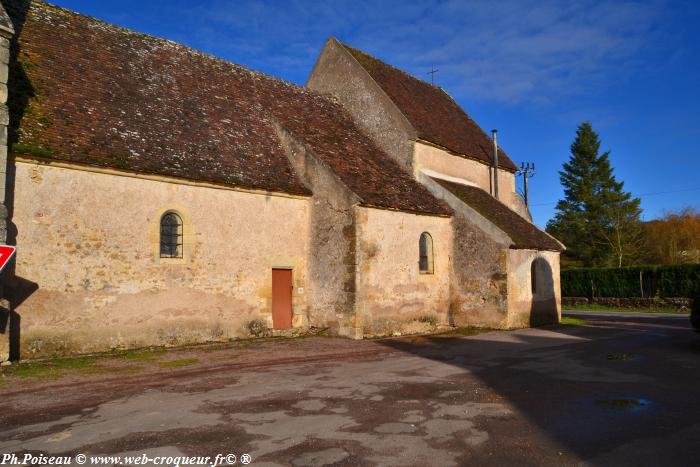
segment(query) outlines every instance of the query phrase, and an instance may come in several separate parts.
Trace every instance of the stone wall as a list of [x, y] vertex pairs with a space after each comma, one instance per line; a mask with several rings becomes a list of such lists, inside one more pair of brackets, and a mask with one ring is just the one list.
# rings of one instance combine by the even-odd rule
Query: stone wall
[[460, 326], [483, 326], [495, 328], [508, 328], [507, 319], [507, 248], [475, 225], [469, 216], [462, 212], [454, 216], [455, 235], [454, 247], [452, 299], [451, 307], [454, 324]]
[[[8, 151], [8, 135], [9, 113], [7, 105], [9, 64], [11, 55], [10, 42], [14, 34], [14, 28], [1, 3], [0, 6], [0, 244], [6, 244], [8, 239], [8, 214], [6, 198], [7, 161]], [[13, 314], [11, 310], [10, 303], [6, 298], [4, 288], [4, 274], [0, 279], [0, 363], [10, 359], [11, 336], [14, 325], [11, 318]]]
[[[293, 268], [293, 326], [302, 328], [308, 324], [307, 267], [310, 215], [309, 198], [190, 185], [174, 181], [101, 173], [96, 171], [16, 161], [14, 179], [14, 223], [17, 228], [18, 252], [13, 297], [20, 320], [23, 358], [50, 354], [94, 351], [149, 345], [173, 345], [248, 336], [247, 323], [258, 318], [271, 327], [271, 269], [276, 267]], [[160, 215], [170, 208], [181, 214], [185, 224], [185, 259], [160, 259], [158, 253]]]
[[[6, 179], [8, 146], [8, 136], [9, 112], [6, 104], [8, 99], [8, 92], [9, 64], [11, 55], [10, 46], [10, 42], [14, 32], [10, 21], [1, 4], [0, 7], [0, 201], [5, 202]], [[0, 242], [4, 243], [6, 239], [6, 226], [0, 224]], [[6, 221], [6, 211], [0, 212], [0, 221]]]
[[493, 224], [441, 186], [425, 175], [421, 175], [420, 181], [436, 196], [446, 201], [455, 212], [453, 219], [453, 239], [451, 269], [450, 306], [450, 319], [452, 324], [459, 326], [486, 326], [496, 328], [508, 327], [507, 318], [508, 314], [507, 257], [508, 248], [513, 241]]
[[[523, 327], [557, 323], [561, 317], [561, 297], [559, 253], [546, 251], [511, 249], [508, 253], [508, 327]], [[532, 279], [533, 261], [536, 272], [535, 276], [536, 286], [533, 294]]]
[[[452, 232], [451, 218], [410, 214], [401, 212], [366, 208], [357, 206], [355, 210], [357, 230], [357, 326], [364, 336], [373, 336], [424, 332], [440, 324], [446, 325], [449, 321], [450, 271]], [[430, 234], [433, 244], [433, 274], [419, 272], [419, 238], [424, 231]]]
[[[451, 314], [454, 324], [462, 326], [469, 325], [502, 328], [524, 327], [558, 321], [560, 316], [560, 301], [559, 252], [512, 249], [513, 240], [483, 216], [422, 173], [420, 181], [436, 196], [446, 201], [455, 212], [453, 220], [454, 235], [452, 261], [451, 298]], [[540, 275], [543, 280], [536, 295], [531, 293], [530, 266], [535, 258], [541, 258], [543, 270]]]
[[[416, 179], [420, 180], [420, 173], [424, 170], [431, 170], [449, 176], [469, 181], [487, 192], [491, 193], [492, 168], [482, 162], [456, 155], [426, 142], [418, 141], [415, 145], [413, 172]], [[507, 206], [517, 211], [522, 208], [515, 190], [515, 177], [513, 173], [499, 168], [499, 200]]]
[[[310, 208], [310, 243], [308, 300], [310, 322], [315, 326], [325, 326], [343, 336], [355, 338], [370, 336], [410, 333], [432, 330], [435, 325], [448, 323], [449, 293], [449, 267], [451, 243], [451, 227], [449, 218], [362, 207], [361, 200], [346, 187], [313, 153], [298, 142], [278, 124], [278, 134], [296, 172], [313, 193]], [[418, 240], [423, 232], [429, 232], [433, 238], [435, 247], [434, 274], [420, 274], [418, 270]]]
[[352, 207], [359, 203], [359, 198], [344, 185], [331, 170], [280, 126], [276, 125], [280, 140], [296, 172], [304, 183], [314, 193], [310, 203], [309, 228], [310, 255], [308, 259], [308, 271], [309, 279], [308, 296], [310, 320], [314, 326], [329, 327], [331, 331], [347, 337], [356, 337], [355, 314], [356, 262], [355, 219]]

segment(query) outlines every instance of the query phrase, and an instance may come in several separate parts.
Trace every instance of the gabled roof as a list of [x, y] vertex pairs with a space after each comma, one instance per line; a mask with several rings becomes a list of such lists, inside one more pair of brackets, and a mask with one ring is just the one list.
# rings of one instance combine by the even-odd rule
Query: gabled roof
[[408, 175], [366, 137], [338, 103], [309, 90], [265, 75], [168, 41], [120, 28], [74, 12], [34, 0], [25, 18], [27, 0], [3, 0], [18, 32], [18, 61], [12, 68], [10, 99], [13, 152], [58, 160], [217, 183], [246, 188], [306, 195], [310, 194], [290, 164], [274, 127], [279, 123], [327, 165], [368, 206], [448, 216], [451, 211]]
[[[399, 69], [387, 64], [364, 52], [339, 42], [360, 64], [391, 99], [408, 120], [417, 132], [419, 138], [445, 148], [455, 153], [479, 160], [488, 164], [493, 164], [493, 142], [480, 127], [443, 89], [416, 78]], [[499, 148], [499, 167], [512, 171], [518, 170], [516, 166], [503, 150]]]
[[546, 250], [560, 252], [565, 249], [561, 243], [526, 220], [485, 191], [478, 187], [461, 184], [431, 177], [432, 179], [480, 214], [509, 236], [514, 243], [511, 248], [522, 249]]

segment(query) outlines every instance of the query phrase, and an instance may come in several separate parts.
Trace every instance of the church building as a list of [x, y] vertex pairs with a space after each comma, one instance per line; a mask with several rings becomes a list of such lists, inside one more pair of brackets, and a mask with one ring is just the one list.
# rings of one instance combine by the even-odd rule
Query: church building
[[304, 88], [165, 40], [134, 32], [37, 0], [3, 0], [0, 19], [0, 102], [0, 174], [5, 203], [0, 208], [0, 242], [17, 246], [16, 260], [3, 272], [3, 305], [0, 311], [0, 360], [162, 345], [175, 345], [272, 335], [298, 335], [315, 328], [352, 338], [431, 332], [448, 326], [518, 327], [557, 321], [560, 314], [559, 255], [564, 246], [532, 224], [528, 211], [515, 189], [515, 163], [500, 149], [495, 163], [493, 142], [444, 90], [415, 78], [333, 38], [326, 43]]

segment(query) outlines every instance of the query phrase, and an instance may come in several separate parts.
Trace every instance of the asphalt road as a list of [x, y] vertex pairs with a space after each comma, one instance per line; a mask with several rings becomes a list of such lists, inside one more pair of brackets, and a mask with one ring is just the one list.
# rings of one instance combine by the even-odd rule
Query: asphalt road
[[607, 318], [593, 315], [586, 325], [487, 333], [461, 338], [430, 337], [353, 342], [339, 339], [315, 338], [252, 345], [237, 359], [223, 353], [207, 363], [174, 371], [134, 375], [77, 377], [21, 386], [0, 386], [0, 453], [64, 454], [68, 456], [100, 454], [158, 456], [236, 454], [250, 454], [253, 465], [424, 465], [620, 465], [649, 466], [698, 465], [700, 440], [700, 334], [692, 332], [686, 317]]

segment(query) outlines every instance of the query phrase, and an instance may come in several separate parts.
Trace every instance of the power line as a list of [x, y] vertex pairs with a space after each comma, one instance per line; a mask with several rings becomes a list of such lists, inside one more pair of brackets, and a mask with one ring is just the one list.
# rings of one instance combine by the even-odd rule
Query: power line
[[663, 194], [667, 194], [685, 192], [700, 191], [700, 188], [692, 188], [690, 189], [675, 190], [669, 191], [660, 192], [648, 193], [643, 193], [638, 196], [651, 196]]
[[[647, 196], [654, 196], [658, 195], [678, 193], [685, 192], [689, 192], [700, 191], [700, 188], [693, 188], [689, 189], [675, 190], [658, 192], [644, 193], [637, 195], [642, 197]], [[530, 207], [554, 205], [558, 202], [550, 202], [546, 203], [531, 204]]]

